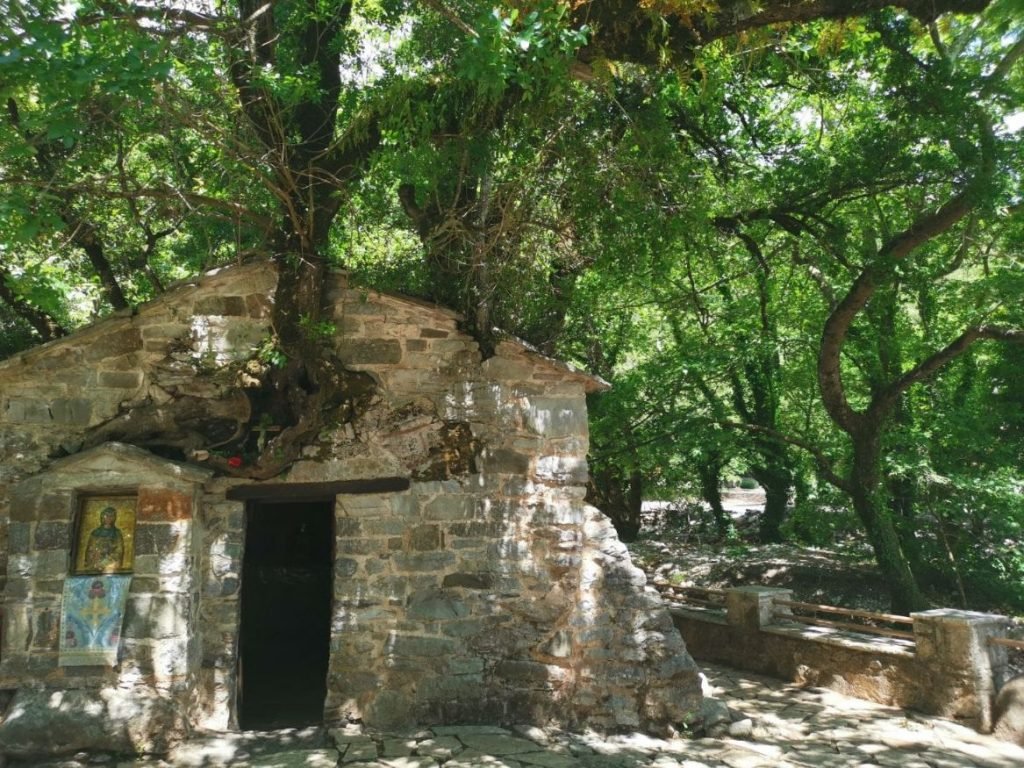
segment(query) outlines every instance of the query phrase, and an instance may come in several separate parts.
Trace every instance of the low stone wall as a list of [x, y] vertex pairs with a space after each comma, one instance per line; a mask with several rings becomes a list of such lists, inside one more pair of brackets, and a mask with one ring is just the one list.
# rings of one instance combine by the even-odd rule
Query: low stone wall
[[698, 660], [720, 663], [812, 686], [826, 687], [848, 695], [965, 721], [985, 732], [991, 731], [993, 696], [1008, 676], [1006, 649], [988, 643], [991, 637], [1004, 636], [1010, 623], [1006, 617], [951, 609], [939, 609], [912, 614], [914, 641], [787, 623], [777, 613], [773, 600], [791, 600], [791, 590], [757, 587], [740, 587], [726, 590], [726, 612], [675, 607], [670, 611], [691, 655]]

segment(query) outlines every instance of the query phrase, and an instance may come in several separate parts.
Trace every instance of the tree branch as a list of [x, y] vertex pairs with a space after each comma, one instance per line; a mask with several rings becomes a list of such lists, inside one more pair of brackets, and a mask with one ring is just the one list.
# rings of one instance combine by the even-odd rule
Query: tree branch
[[819, 447], [813, 445], [801, 439], [792, 437], [776, 430], [758, 425], [735, 422], [724, 421], [718, 423], [722, 427], [750, 432], [784, 443], [797, 447], [809, 453], [814, 459], [823, 478], [838, 489], [849, 492], [850, 488], [848, 481], [835, 472], [832, 462]]
[[19, 316], [31, 325], [37, 332], [44, 342], [67, 335], [67, 331], [53, 317], [25, 301], [11, 288], [10, 283], [14, 281], [11, 274], [4, 266], [0, 264], [0, 299], [5, 303]]
[[885, 414], [895, 403], [900, 395], [916, 383], [924, 380], [935, 374], [948, 363], [964, 353], [976, 342], [983, 339], [1003, 341], [1009, 343], [1024, 343], [1024, 330], [996, 326], [980, 325], [969, 328], [945, 347], [937, 351], [892, 382], [874, 398], [869, 408], [869, 413], [876, 417]]
[[993, 89], [999, 82], [1003, 80], [1016, 63], [1024, 56], [1024, 34], [1019, 40], [1012, 46], [992, 72], [986, 78], [982, 92], [987, 93]]
[[974, 209], [979, 190], [988, 184], [994, 170], [994, 140], [991, 127], [983, 114], [978, 114], [982, 158], [980, 167], [974, 178], [959, 192], [933, 213], [921, 216], [902, 232], [891, 238], [880, 249], [873, 264], [863, 269], [847, 293], [830, 314], [824, 326], [818, 360], [818, 380], [824, 406], [829, 415], [839, 427], [850, 434], [858, 430], [864, 419], [864, 413], [857, 412], [849, 404], [842, 379], [841, 364], [842, 350], [854, 320], [887, 277], [894, 264], [905, 258], [917, 248], [953, 227]]
[[[613, 0], [592, 0], [574, 4], [573, 20], [576, 25], [589, 24], [595, 32], [580, 54], [584, 62], [602, 58], [654, 65], [663, 64], [666, 53], [676, 64], [688, 60], [697, 48], [712, 41], [755, 29], [779, 24], [808, 22], [820, 19], [840, 20], [867, 15], [886, 8], [902, 9], [927, 23], [945, 13], [981, 13], [992, 0], [805, 0], [801, 3], [790, 0], [765, 0], [755, 5], [746, 0], [721, 0], [710, 14], [655, 12], [648, 3]], [[671, 7], [670, 3], [658, 3], [655, 8]]]

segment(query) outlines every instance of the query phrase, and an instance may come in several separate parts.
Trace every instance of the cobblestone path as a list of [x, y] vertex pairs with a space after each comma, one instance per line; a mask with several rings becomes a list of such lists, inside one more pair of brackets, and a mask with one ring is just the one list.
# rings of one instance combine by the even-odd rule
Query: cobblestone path
[[239, 768], [418, 768], [478, 768], [803, 768], [1024, 768], [1024, 749], [976, 733], [955, 723], [843, 696], [823, 689], [800, 689], [779, 681], [721, 667], [705, 665], [705, 693], [715, 699], [720, 722], [712, 728], [715, 737], [659, 739], [639, 734], [608, 736], [554, 732], [529, 727], [461, 726], [437, 727], [399, 736], [367, 735], [351, 729], [332, 731], [327, 739], [321, 730], [277, 732], [273, 735], [241, 734], [217, 735], [186, 743], [166, 760], [116, 761], [96, 755], [46, 764], [50, 768], [75, 768], [101, 763], [119, 768], [204, 768], [224, 765]]

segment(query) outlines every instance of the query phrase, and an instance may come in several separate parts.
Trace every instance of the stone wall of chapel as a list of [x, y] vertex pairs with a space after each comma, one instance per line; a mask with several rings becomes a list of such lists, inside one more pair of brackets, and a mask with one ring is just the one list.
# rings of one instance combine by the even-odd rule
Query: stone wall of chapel
[[[417, 723], [474, 721], [558, 723], [573, 726], [662, 729], [696, 719], [701, 696], [696, 670], [660, 601], [650, 595], [606, 517], [583, 503], [588, 441], [585, 393], [595, 382], [512, 341], [501, 342], [492, 358], [482, 362], [476, 343], [460, 331], [456, 314], [420, 302], [353, 288], [338, 274], [329, 295], [336, 355], [347, 368], [370, 376], [374, 392], [353, 420], [343, 406], [288, 474], [273, 482], [316, 483], [383, 477], [409, 478], [406, 492], [336, 497], [333, 625], [325, 720], [358, 719], [382, 729]], [[10, 588], [30, 576], [57, 596], [71, 531], [48, 518], [48, 491], [32, 484], [40, 472], [61, 472], [52, 456], [78, 453], [89, 432], [137, 405], [183, 396], [215, 398], [234, 385], [236, 369], [268, 343], [273, 275], [264, 263], [221, 270], [141, 308], [135, 315], [109, 319], [71, 337], [0, 363], [0, 537], [7, 536], [8, 608], [21, 599]], [[188, 671], [190, 725], [233, 728], [245, 504], [227, 497], [243, 480], [219, 477], [198, 485], [187, 539], [154, 538], [156, 575], [145, 574], [154, 599], [165, 600], [163, 583], [180, 547], [189, 600], [166, 611], [149, 611], [144, 622], [130, 616], [141, 636], [159, 635], [156, 615], [186, 621], [195, 642], [182, 650]], [[37, 673], [33, 663], [8, 669], [38, 687], [69, 684]], [[16, 632], [5, 640], [5, 655], [27, 640]], [[202, 471], [202, 462], [192, 462], [183, 471]], [[25, 499], [11, 503], [15, 485]], [[235, 372], [218, 383], [218, 370]]]

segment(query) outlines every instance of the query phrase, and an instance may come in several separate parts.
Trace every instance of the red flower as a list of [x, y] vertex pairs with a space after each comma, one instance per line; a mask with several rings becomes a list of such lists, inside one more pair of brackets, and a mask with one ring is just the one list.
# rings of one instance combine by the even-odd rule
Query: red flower
[[243, 465], [243, 461], [242, 457], [236, 455], [231, 457], [227, 459], [227, 463], [229, 467], [235, 468], [239, 468]]

